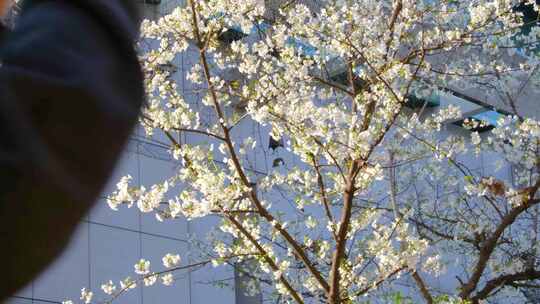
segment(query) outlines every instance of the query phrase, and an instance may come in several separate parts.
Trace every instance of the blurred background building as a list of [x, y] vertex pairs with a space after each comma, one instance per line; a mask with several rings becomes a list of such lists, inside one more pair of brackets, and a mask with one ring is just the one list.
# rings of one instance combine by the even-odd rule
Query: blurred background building
[[[174, 160], [167, 151], [168, 145], [158, 139], [144, 137], [142, 129], [136, 129], [123, 157], [100, 200], [89, 214], [83, 219], [69, 247], [48, 270], [9, 300], [8, 304], [60, 303], [65, 299], [79, 300], [81, 288], [85, 287], [94, 291], [96, 301], [101, 298], [100, 285], [110, 280], [117, 282], [129, 275], [133, 276], [133, 264], [141, 258], [149, 259], [153, 264], [158, 263], [166, 253], [177, 253], [182, 256], [184, 265], [196, 261], [186, 253], [191, 249], [188, 241], [190, 237], [203, 239], [217, 219], [210, 217], [192, 221], [181, 219], [174, 221], [158, 222], [152, 214], [142, 214], [135, 208], [123, 208], [117, 212], [110, 210], [104, 198], [115, 189], [115, 184], [123, 175], [131, 174], [134, 184], [150, 185], [173, 173], [181, 164]], [[144, 304], [165, 303], [192, 304], [219, 303], [228, 304], [258, 304], [263, 302], [262, 295], [247, 297], [243, 291], [243, 279], [233, 267], [218, 267], [207, 266], [175, 274], [176, 283], [169, 288], [158, 283], [154, 286], [130, 291], [115, 301], [115, 303]], [[500, 116], [508, 114], [508, 106], [479, 92], [462, 92], [455, 88], [448, 94], [436, 96], [429, 100], [416, 100], [412, 97], [408, 107], [412, 111], [425, 107], [428, 112], [449, 104], [459, 105], [465, 118], [488, 121], [488, 125], [476, 131], [488, 133]], [[264, 146], [264, 153], [254, 156], [255, 162], [254, 171], [258, 174], [263, 174], [273, 167], [291, 165], [292, 159], [283, 148], [283, 143], [270, 138], [268, 128], [262, 127], [251, 121], [244, 121], [237, 136], [249, 135], [260, 139]], [[174, 59], [177, 78], [183, 97], [195, 104], [200, 102], [200, 92], [184, 77], [197, 59], [197, 50], [189, 50]], [[180, 5], [184, 5], [185, 0], [137, 0], [145, 18], [156, 19]], [[540, 118], [540, 108], [538, 96], [527, 96], [520, 110], [532, 117]], [[483, 172], [498, 156], [481, 154], [479, 158], [471, 159], [468, 163], [472, 170]], [[347, 75], [338, 62], [327, 78], [332, 81], [347, 85]], [[467, 135], [470, 130], [464, 129], [461, 121], [449, 122], [446, 133]], [[512, 181], [512, 167], [498, 174], [498, 178]], [[231, 29], [227, 41], [232, 41], [244, 37]], [[447, 285], [443, 276], [437, 283], [441, 290], [454, 288]], [[531, 291], [531, 303], [539, 303], [540, 299]], [[316, 8], [316, 1], [303, 1]], [[280, 1], [267, 1], [270, 8]], [[54, 223], [50, 224], [46, 229], [54, 229]], [[268, 18], [273, 18], [270, 11]]]

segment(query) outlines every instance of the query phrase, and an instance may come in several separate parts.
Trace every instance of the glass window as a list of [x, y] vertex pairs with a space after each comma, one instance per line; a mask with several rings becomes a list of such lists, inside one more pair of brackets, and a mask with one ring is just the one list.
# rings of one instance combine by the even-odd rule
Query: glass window
[[486, 110], [486, 111], [476, 114], [470, 116], [462, 120], [455, 122], [454, 124], [461, 126], [471, 131], [475, 131], [479, 133], [489, 131], [497, 126], [497, 121], [506, 115], [497, 111], [491, 110]]
[[424, 103], [426, 107], [435, 107], [440, 106], [440, 97], [437, 93], [432, 93], [429, 97], [425, 98], [420, 98], [414, 95], [410, 95], [407, 99], [406, 106], [413, 109], [420, 108], [424, 107]]
[[504, 114], [502, 114], [496, 111], [491, 110], [489, 111], [481, 112], [481, 113], [471, 116], [472, 118], [480, 121], [484, 121], [490, 124], [491, 125], [496, 126], [497, 122], [500, 118], [504, 117]]
[[[533, 52], [535, 54], [540, 54], [540, 44], [537, 37], [533, 37], [532, 41], [524, 39], [522, 37], [529, 35], [533, 29], [538, 30], [540, 27], [540, 23], [539, 12], [534, 10], [534, 4], [527, 4], [522, 1], [522, 3], [514, 9], [523, 14], [523, 24], [516, 40], [517, 45], [521, 47], [519, 52], [526, 53], [529, 51]], [[536, 4], [540, 4], [540, 0], [536, 0]]]

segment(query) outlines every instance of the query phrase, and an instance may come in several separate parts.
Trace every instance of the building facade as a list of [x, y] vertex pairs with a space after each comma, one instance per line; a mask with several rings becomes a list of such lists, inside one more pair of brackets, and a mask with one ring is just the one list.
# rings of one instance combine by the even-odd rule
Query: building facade
[[[83, 286], [97, 292], [102, 284], [110, 280], [118, 281], [131, 274], [136, 261], [143, 257], [157, 264], [166, 253], [179, 253], [185, 264], [195, 261], [188, 254], [192, 248], [189, 239], [203, 239], [218, 219], [210, 217], [189, 221], [183, 219], [159, 223], [153, 214], [142, 214], [135, 208], [111, 211], [104, 198], [115, 189], [115, 184], [122, 176], [131, 175], [135, 184], [148, 185], [161, 180], [182, 165], [172, 158], [167, 148], [159, 138], [146, 138], [142, 129], [136, 129], [122, 159], [98, 203], [87, 216], [83, 219], [68, 248], [49, 269], [11, 299], [8, 303], [13, 304], [46, 303], [60, 303], [65, 299], [78, 299]], [[169, 287], [159, 284], [146, 288], [139, 288], [129, 292], [114, 302], [119, 303], [141, 304], [158, 303], [201, 304], [205, 303], [242, 304], [258, 304], [263, 302], [262, 295], [245, 296], [242, 285], [243, 278], [232, 266], [213, 268], [210, 264], [176, 273], [174, 286]], [[461, 107], [465, 118], [492, 120], [506, 114], [510, 109], [505, 105], [478, 92], [461, 92], [456, 88], [449, 93], [441, 95], [430, 103], [431, 110], [451, 104]], [[264, 152], [254, 156], [253, 171], [257, 174], [264, 174], [272, 167], [291, 163], [293, 158], [283, 148], [283, 143], [274, 141], [269, 134], [270, 130], [251, 121], [245, 121], [241, 127], [238, 136], [241, 137], [243, 133], [258, 137], [265, 147]], [[198, 57], [189, 50], [174, 60], [181, 94], [195, 103], [200, 102], [201, 97], [198, 89], [184, 78]], [[184, 0], [140, 0], [141, 9], [147, 18], [156, 18], [171, 11], [176, 6], [183, 5]], [[527, 96], [521, 111], [531, 117], [540, 118], [540, 108], [538, 96]], [[483, 171], [498, 158], [493, 155], [482, 155], [468, 161], [472, 170]], [[461, 121], [449, 122], [446, 134], [466, 134], [470, 131], [461, 127]], [[446, 283], [443, 276], [436, 284], [440, 290], [455, 288]], [[336, 69], [330, 77], [337, 82], [343, 80], [343, 71]], [[512, 173], [510, 168], [498, 174], [501, 179], [512, 180]], [[423, 105], [411, 103], [409, 107], [413, 109]]]
[[[203, 238], [214, 219], [205, 219], [189, 222], [185, 220], [163, 223], [158, 222], [152, 214], [140, 214], [136, 208], [115, 212], [108, 207], [105, 197], [113, 191], [120, 177], [129, 174], [133, 177], [133, 181], [139, 184], [151, 184], [177, 168], [180, 164], [174, 160], [161, 143], [145, 137], [142, 130], [137, 129], [132, 136], [123, 157], [102, 196], [93, 209], [81, 221], [78, 229], [73, 236], [71, 243], [62, 255], [43, 273], [30, 284], [11, 298], [8, 304], [59, 303], [66, 299], [78, 300], [83, 287], [100, 292], [100, 285], [111, 280], [117, 281], [133, 274], [133, 265], [142, 257], [158, 264], [166, 253], [176, 253], [182, 255], [182, 264], [190, 262], [188, 240], [190, 236]], [[114, 302], [131, 304], [144, 303], [235, 303], [234, 281], [235, 277], [234, 269], [207, 268], [191, 269], [175, 274], [175, 284], [170, 287], [157, 284], [151, 288], [141, 288], [130, 292]], [[156, 18], [168, 12], [182, 1], [146, 1], [140, 1], [141, 10], [147, 18]], [[190, 58], [178, 58], [178, 66], [182, 69], [182, 62], [189, 62]], [[186, 87], [184, 92], [188, 96], [192, 91]], [[46, 229], [54, 229], [53, 223]], [[185, 74], [181, 69], [178, 74]], [[216, 285], [229, 287], [219, 288]], [[100, 299], [96, 292], [96, 300]]]

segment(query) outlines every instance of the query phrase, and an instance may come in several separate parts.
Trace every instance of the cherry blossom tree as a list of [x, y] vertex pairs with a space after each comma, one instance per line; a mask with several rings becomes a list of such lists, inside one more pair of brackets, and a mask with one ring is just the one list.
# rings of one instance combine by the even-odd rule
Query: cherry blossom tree
[[[207, 248], [214, 252], [193, 265], [180, 263], [180, 257], [171, 253], [163, 258], [164, 271], [150, 272], [150, 261], [142, 260], [135, 264], [136, 277], [123, 280], [118, 287], [111, 281], [101, 286], [110, 302], [136, 285], [173, 284], [172, 271], [205, 265], [245, 265], [250, 282], [246, 292], [264, 292], [279, 302], [304, 303], [386, 303], [406, 295], [414, 302], [439, 303], [480, 303], [487, 300], [524, 303], [523, 289], [540, 287], [539, 222], [540, 123], [520, 112], [521, 104], [539, 92], [538, 26], [522, 31], [527, 22], [518, 8], [524, 5], [538, 14], [536, 1], [500, 0], [455, 1], [451, 0], [323, 0], [317, 1], [191, 0], [157, 21], [145, 21], [142, 28], [144, 41], [151, 42], [142, 55], [149, 101], [140, 120], [148, 135], [165, 137], [171, 154], [182, 163], [173, 176], [164, 176], [162, 182], [140, 188], [130, 184], [130, 176], [123, 177], [107, 201], [112, 209], [136, 205], [143, 213], [154, 213], [159, 221], [216, 216], [221, 219]], [[427, 107], [430, 98], [444, 99], [456, 92], [477, 92], [493, 97], [509, 111], [501, 114], [490, 132], [479, 133], [488, 121], [464, 119], [459, 106]], [[256, 123], [270, 134], [270, 139], [291, 157], [286, 163], [279, 161], [270, 168], [259, 171], [255, 155], [262, 155], [269, 149], [259, 137], [241, 131], [247, 120]], [[186, 75], [177, 75], [172, 67], [178, 55], [187, 52], [196, 60]], [[498, 159], [481, 172], [472, 170], [466, 161], [488, 154]], [[183, 76], [196, 88], [200, 98], [188, 100], [178, 87]], [[514, 181], [499, 178], [501, 171], [513, 169]], [[91, 303], [94, 294], [83, 288], [81, 301]], [[469, 131], [449, 132], [457, 120]], [[450, 288], [444, 291], [433, 283], [443, 279]], [[411, 106], [414, 100], [422, 102], [420, 106]]]

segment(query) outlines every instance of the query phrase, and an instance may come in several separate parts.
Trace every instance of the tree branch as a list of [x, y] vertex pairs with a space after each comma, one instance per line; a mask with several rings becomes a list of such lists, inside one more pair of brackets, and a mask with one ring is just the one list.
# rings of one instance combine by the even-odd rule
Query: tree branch
[[[256, 192], [253, 188], [242, 167], [234, 149], [230, 135], [230, 131], [227, 126], [224, 114], [219, 104], [217, 96], [212, 84], [209, 66], [207, 60], [205, 51], [201, 46], [200, 34], [197, 24], [197, 16], [195, 8], [194, 0], [190, 0], [194, 30], [194, 34], [198, 42], [200, 53], [200, 60], [208, 86], [214, 107], [219, 119], [219, 123], [222, 129], [224, 140], [236, 170], [243, 185], [249, 189], [248, 197], [258, 210], [261, 216], [271, 223], [277, 222], [274, 217], [262, 204], [258, 198]], [[306, 253], [292, 236], [279, 224], [273, 226], [280, 234], [293, 248], [296, 253], [323, 289], [327, 292], [329, 288], [328, 284], [324, 279], [319, 271], [309, 259]]]
[[414, 271], [413, 271], [411, 275], [419, 288], [422, 295], [426, 301], [426, 303], [431, 304], [433, 303], [433, 299], [423, 280], [416, 270]]
[[476, 295], [471, 298], [472, 303], [475, 304], [479, 303], [479, 301], [486, 298], [490, 296], [491, 292], [495, 289], [501, 286], [508, 285], [517, 281], [540, 279], [540, 271], [538, 270], [531, 269], [525, 271], [512, 274], [504, 275], [498, 277], [487, 282], [482, 290], [479, 291]]
[[463, 299], [468, 299], [477, 286], [480, 279], [494, 250], [499, 239], [507, 227], [513, 224], [518, 216], [539, 202], [539, 199], [532, 199], [540, 186], [540, 180], [532, 187], [525, 190], [531, 196], [528, 200], [510, 210], [502, 219], [498, 226], [491, 236], [489, 237], [481, 248], [476, 265], [472, 274], [468, 282], [462, 286], [459, 296]]

